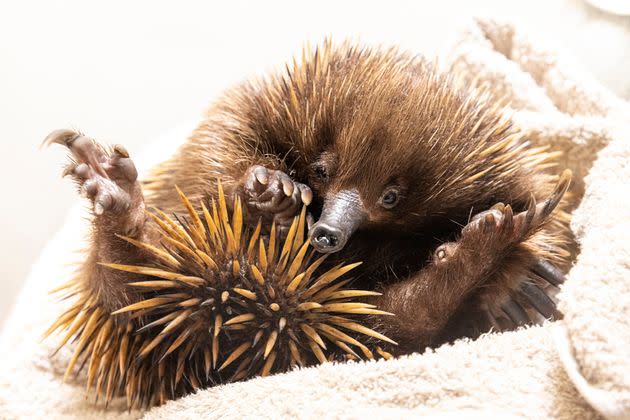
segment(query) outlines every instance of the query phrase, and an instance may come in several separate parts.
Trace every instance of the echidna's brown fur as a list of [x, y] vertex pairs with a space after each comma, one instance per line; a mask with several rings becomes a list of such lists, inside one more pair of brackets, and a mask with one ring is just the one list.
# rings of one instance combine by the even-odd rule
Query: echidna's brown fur
[[[547, 318], [557, 313], [544, 293], [545, 273], [535, 268], [542, 259], [565, 269], [569, 264], [567, 216], [561, 209], [549, 216], [568, 184], [568, 177], [550, 173], [558, 153], [531, 145], [486, 91], [454, 80], [420, 57], [390, 49], [368, 49], [345, 44], [335, 48], [328, 42], [314, 51], [307, 50], [283, 72], [233, 88], [213, 105], [199, 126], [174, 157], [160, 165], [143, 185], [146, 198], [132, 176], [115, 181], [129, 196], [129, 212], [107, 212], [94, 218], [94, 243], [80, 276], [95, 291], [90, 302], [108, 313], [139, 300], [126, 287], [125, 273], [98, 265], [98, 261], [145, 266], [160, 259], [118, 237], [116, 232], [157, 247], [161, 239], [154, 223], [139, 215], [145, 203], [171, 213], [184, 214], [187, 210], [175, 188], [177, 184], [192, 203], [206, 202], [219, 191], [216, 179], [221, 178], [228, 204], [238, 197], [243, 204], [244, 225], [254, 226], [262, 216], [262, 232], [269, 232], [274, 214], [255, 208], [245, 186], [250, 169], [256, 164], [289, 174], [294, 181], [311, 187], [314, 199], [308, 210], [316, 217], [339, 192], [351, 189], [358, 195], [365, 216], [343, 250], [329, 256], [320, 269], [325, 270], [347, 261], [364, 261], [353, 272], [361, 289], [382, 291], [382, 296], [370, 297], [372, 303], [396, 316], [370, 319], [371, 327], [399, 342], [399, 347], [388, 349], [397, 353], [416, 352], [460, 336], [476, 336], [492, 328], [510, 329], [530, 320], [533, 307]], [[501, 220], [499, 232], [472, 226], [471, 217], [494, 207], [495, 213], [484, 215], [491, 227], [496, 212]], [[394, 209], [386, 209], [378, 203], [385, 189], [394, 184], [403, 197]], [[71, 132], [51, 135], [59, 142], [70, 146], [76, 139]], [[110, 168], [129, 158], [126, 151], [115, 153]], [[456, 250], [453, 258], [443, 259], [446, 250]], [[537, 207], [532, 204], [553, 197]]]
[[243, 225], [242, 210], [238, 196], [230, 218], [223, 192], [219, 184], [217, 203], [213, 199], [209, 210], [202, 201], [200, 215], [184, 194], [178, 190], [190, 220], [174, 219], [159, 211], [148, 214], [161, 229], [163, 242], [157, 246], [126, 237], [121, 238], [156, 258], [147, 266], [102, 263], [108, 268], [142, 276], [141, 280], [127, 283], [138, 300], [111, 313], [104, 311], [81, 279], [74, 279], [59, 290], [78, 298], [76, 303], [55, 322], [46, 333], [68, 329], [59, 346], [65, 345], [71, 337], [76, 336], [77, 344], [66, 371], [66, 377], [81, 363], [87, 365], [87, 388], [107, 402], [115, 395], [125, 393], [129, 407], [159, 403], [210, 384], [240, 380], [258, 374], [263, 376], [289, 368], [348, 357], [372, 359], [374, 349], [384, 358], [390, 355], [378, 346], [370, 348], [354, 337], [360, 334], [394, 344], [392, 340], [360, 324], [360, 315], [392, 315], [355, 299], [379, 294], [375, 292], [343, 288], [350, 280], [339, 281], [341, 277], [360, 264], [338, 265], [323, 273], [316, 271], [326, 257], [313, 258], [314, 253], [305, 239], [305, 209], [295, 218], [285, 239], [278, 238], [273, 224], [267, 242], [261, 235], [261, 223], [254, 230]]

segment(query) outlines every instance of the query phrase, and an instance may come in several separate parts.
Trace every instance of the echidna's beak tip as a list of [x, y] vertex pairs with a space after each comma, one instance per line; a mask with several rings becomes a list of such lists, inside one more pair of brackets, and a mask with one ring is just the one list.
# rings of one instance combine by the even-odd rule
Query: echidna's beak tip
[[321, 222], [314, 224], [309, 232], [311, 245], [319, 252], [324, 253], [333, 253], [339, 251], [344, 247], [347, 240], [346, 236], [340, 229], [333, 227]]

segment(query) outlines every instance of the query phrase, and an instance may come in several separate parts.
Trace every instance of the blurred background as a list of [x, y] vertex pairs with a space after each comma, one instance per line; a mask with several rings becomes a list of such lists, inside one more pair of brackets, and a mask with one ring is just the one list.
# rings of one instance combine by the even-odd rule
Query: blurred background
[[[168, 2], [150, 0], [92, 2], [86, 1], [0, 0], [0, 259], [0, 323], [4, 319], [31, 266], [50, 237], [59, 229], [69, 208], [80, 200], [69, 180], [60, 177], [66, 154], [61, 147], [38, 151], [41, 140], [55, 128], [74, 127], [103, 142], [124, 144], [132, 155], [142, 153], [152, 139], [176, 127], [194, 122], [220, 92], [241, 79], [278, 67], [307, 41], [318, 42], [325, 36], [358, 38], [366, 43], [394, 44], [433, 56], [445, 44], [458, 24], [474, 15], [505, 17], [527, 27], [537, 36], [561, 48], [581, 66], [618, 95], [630, 98], [630, 17], [603, 11], [582, 0], [508, 1], [361, 1], [231, 1], [227, 2], [193, 1]], [[623, 13], [630, 9], [628, 0], [592, 0], [599, 6]]]

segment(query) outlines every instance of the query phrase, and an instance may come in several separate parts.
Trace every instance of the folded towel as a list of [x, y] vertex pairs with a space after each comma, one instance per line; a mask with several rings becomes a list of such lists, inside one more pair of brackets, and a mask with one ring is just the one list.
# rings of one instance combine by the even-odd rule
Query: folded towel
[[[487, 83], [498, 100], [508, 100], [514, 119], [536, 144], [549, 144], [566, 152], [562, 165], [573, 169], [575, 180], [572, 229], [582, 249], [559, 296], [564, 320], [501, 334], [487, 334], [474, 341], [461, 340], [433, 351], [388, 361], [329, 364], [204, 390], [148, 411], [126, 411], [123, 399], [115, 399], [107, 409], [85, 397], [83, 376], [64, 384], [60, 382], [71, 350], [63, 349], [53, 357], [55, 338], [39, 343], [40, 335], [68, 302], [55, 302], [46, 292], [69, 278], [73, 268], [63, 264], [78, 259], [70, 251], [79, 248], [87, 228], [81, 208], [74, 208], [64, 227], [46, 247], [33, 269], [0, 336], [0, 418], [172, 418], [236, 418], [298, 416], [304, 418], [355, 418], [364, 417], [403, 418], [418, 415], [440, 418], [455, 415], [463, 418], [494, 414], [507, 418], [630, 418], [630, 208], [627, 204], [630, 181], [630, 107], [584, 75], [580, 75], [568, 61], [543, 48], [513, 26], [481, 19], [463, 30], [441, 63], [470, 83]], [[141, 171], [163, 160], [193, 128], [185, 127], [151, 145], [152, 155], [133, 156]]]

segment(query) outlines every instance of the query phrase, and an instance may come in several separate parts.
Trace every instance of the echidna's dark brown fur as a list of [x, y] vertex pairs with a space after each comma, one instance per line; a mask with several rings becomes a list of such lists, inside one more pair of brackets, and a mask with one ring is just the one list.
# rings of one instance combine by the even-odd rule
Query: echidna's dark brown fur
[[[129, 276], [96, 264], [100, 261], [142, 266], [156, 258], [116, 236], [117, 232], [145, 243], [160, 243], [155, 224], [142, 215], [144, 202], [170, 213], [184, 214], [187, 210], [175, 188], [176, 184], [194, 204], [218, 195], [216, 179], [222, 180], [228, 204], [238, 197], [243, 203], [244, 223], [253, 227], [262, 217], [264, 234], [274, 220], [286, 232], [299, 204], [272, 211], [258, 205], [248, 188], [254, 164], [290, 175], [295, 184], [282, 186], [287, 196], [299, 197], [308, 205], [312, 189], [313, 202], [307, 209], [316, 217], [342, 192], [353, 190], [363, 215], [347, 245], [327, 259], [324, 270], [343, 262], [364, 261], [354, 272], [356, 287], [383, 292], [371, 298], [374, 305], [396, 316], [371, 318], [371, 327], [400, 343], [387, 349], [397, 354], [421, 350], [461, 336], [476, 336], [493, 328], [505, 330], [533, 321], [535, 311], [547, 317], [559, 316], [545, 292], [547, 282], [557, 284], [569, 262], [567, 218], [561, 207], [550, 216], [568, 186], [569, 177], [550, 174], [558, 154], [532, 145], [484, 90], [458, 82], [422, 58], [392, 49], [368, 49], [346, 44], [336, 47], [327, 42], [315, 51], [305, 50], [302, 57], [284, 72], [233, 88], [212, 106], [198, 128], [172, 159], [160, 165], [144, 183], [144, 198], [126, 151], [115, 147], [111, 158], [86, 159], [84, 138], [66, 130], [51, 134], [49, 141], [68, 145], [78, 161], [68, 169], [83, 185], [92, 179], [81, 165], [104, 165], [104, 172], [93, 174], [102, 184], [109, 177], [125, 194], [103, 201], [98, 187], [87, 190], [100, 206], [94, 225], [94, 243], [80, 276], [95, 292], [90, 302], [105, 315], [139, 300], [126, 286]], [[381, 204], [383, 192], [394, 185], [401, 198], [395, 208], [385, 209]], [[134, 319], [122, 316], [114, 322], [120, 332]], [[69, 338], [77, 331], [70, 326]]]

